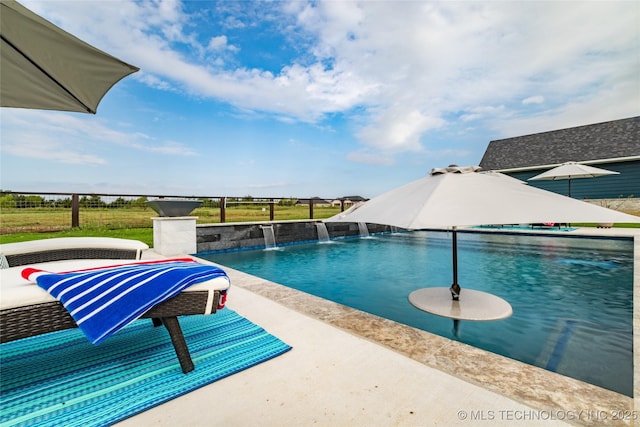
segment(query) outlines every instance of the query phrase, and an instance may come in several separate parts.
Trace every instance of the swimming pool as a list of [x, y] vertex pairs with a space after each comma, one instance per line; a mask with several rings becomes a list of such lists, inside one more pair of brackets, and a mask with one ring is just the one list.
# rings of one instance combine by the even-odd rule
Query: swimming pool
[[631, 396], [633, 388], [632, 334], [633, 242], [629, 239], [602, 239], [536, 236], [486, 233], [460, 233], [458, 239], [459, 282], [461, 286], [489, 292], [506, 299], [513, 306], [514, 316], [504, 320], [487, 322], [461, 322], [457, 337], [453, 332], [452, 321], [420, 311], [407, 302], [409, 293], [422, 287], [449, 286], [451, 282], [451, 237], [449, 233], [420, 231], [283, 247], [278, 250], [260, 250], [198, 255], [204, 258], [327, 299], [468, 344]]

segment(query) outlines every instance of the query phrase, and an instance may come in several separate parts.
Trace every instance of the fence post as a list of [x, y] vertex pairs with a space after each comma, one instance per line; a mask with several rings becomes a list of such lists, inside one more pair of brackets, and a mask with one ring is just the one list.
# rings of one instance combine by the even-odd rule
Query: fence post
[[71, 216], [71, 227], [74, 228], [78, 228], [79, 226], [79, 195], [77, 194], [72, 194], [72, 198], [71, 209], [72, 209]]
[[314, 218], [313, 209], [314, 202], [313, 198], [310, 198], [309, 201], [309, 219], [313, 219]]
[[274, 220], [274, 216], [275, 204], [274, 199], [270, 199], [269, 205], [270, 213], [270, 221], [272, 221]]
[[226, 219], [226, 197], [221, 197], [219, 202], [220, 204], [220, 221], [221, 223], [225, 223]]

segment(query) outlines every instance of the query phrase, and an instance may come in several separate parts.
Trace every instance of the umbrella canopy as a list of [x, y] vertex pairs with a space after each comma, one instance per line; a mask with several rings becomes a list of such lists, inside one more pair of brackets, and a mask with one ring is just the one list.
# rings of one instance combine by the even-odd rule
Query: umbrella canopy
[[528, 179], [529, 180], [568, 180], [568, 196], [571, 196], [571, 179], [584, 178], [592, 178], [609, 175], [618, 174], [620, 173], [573, 162], [568, 162]]
[[461, 226], [556, 222], [562, 223], [579, 222], [608, 222], [619, 223], [640, 222], [640, 217], [635, 216], [608, 209], [537, 188], [522, 184], [519, 180], [505, 178], [493, 173], [481, 173], [479, 167], [451, 167], [432, 170], [428, 176], [395, 189], [370, 200], [351, 212], [345, 212], [325, 220], [329, 222], [364, 222], [391, 225], [406, 229], [447, 228]]
[[[506, 179], [498, 174], [481, 172], [478, 166], [463, 167], [451, 166], [446, 168], [432, 170], [428, 176], [385, 193], [368, 201], [353, 211], [339, 214], [324, 221], [329, 222], [364, 222], [390, 225], [408, 229], [441, 228], [452, 228], [453, 283], [449, 289], [453, 301], [458, 301], [461, 291], [457, 276], [457, 237], [456, 228], [460, 226], [555, 222], [563, 223], [580, 222], [640, 223], [640, 217], [626, 214], [594, 205], [523, 184], [520, 180]], [[445, 307], [429, 305], [422, 301], [413, 304], [436, 314], [449, 313], [446, 317], [461, 318], [456, 312], [461, 309], [457, 305]], [[510, 314], [509, 310], [500, 309], [504, 315]], [[434, 300], [433, 295], [429, 295], [430, 301]], [[445, 288], [432, 288], [438, 290]]]
[[140, 69], [121, 61], [78, 39], [14, 1], [3, 0], [0, 4], [0, 29], [1, 41], [0, 48], [2, 68], [0, 75], [0, 106], [5, 107], [27, 108], [95, 113], [100, 100], [113, 85], [126, 76]]

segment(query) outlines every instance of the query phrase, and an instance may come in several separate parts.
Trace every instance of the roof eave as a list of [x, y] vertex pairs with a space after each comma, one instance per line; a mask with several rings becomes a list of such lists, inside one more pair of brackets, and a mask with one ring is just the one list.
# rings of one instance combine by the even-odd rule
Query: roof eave
[[[550, 169], [559, 166], [564, 163], [553, 163], [555, 164], [538, 165], [522, 167], [514, 168], [496, 169], [492, 169], [498, 172], [506, 173], [519, 172], [531, 171], [545, 169]], [[575, 163], [588, 165], [632, 161], [636, 161], [640, 160], [640, 155], [636, 156], [630, 156], [613, 158], [592, 160], [586, 161], [580, 161]]]

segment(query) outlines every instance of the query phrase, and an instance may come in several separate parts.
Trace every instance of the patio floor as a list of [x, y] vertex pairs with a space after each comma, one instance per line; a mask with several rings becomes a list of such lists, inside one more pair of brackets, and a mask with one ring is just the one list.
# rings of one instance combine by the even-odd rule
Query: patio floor
[[[118, 426], [194, 426], [219, 424], [245, 426], [317, 425], [322, 426], [442, 426], [479, 424], [506, 425], [633, 425], [634, 399], [403, 325], [355, 310], [225, 267], [233, 283], [227, 306], [291, 345], [293, 349], [279, 357], [209, 385], [124, 421]], [[581, 229], [571, 234], [635, 235], [634, 289], [640, 285], [640, 229]], [[637, 309], [634, 315], [634, 331], [638, 330], [640, 316]], [[638, 293], [634, 291], [635, 307], [640, 307]], [[640, 352], [636, 346], [634, 353], [636, 358]], [[635, 374], [636, 391], [639, 379]]]

